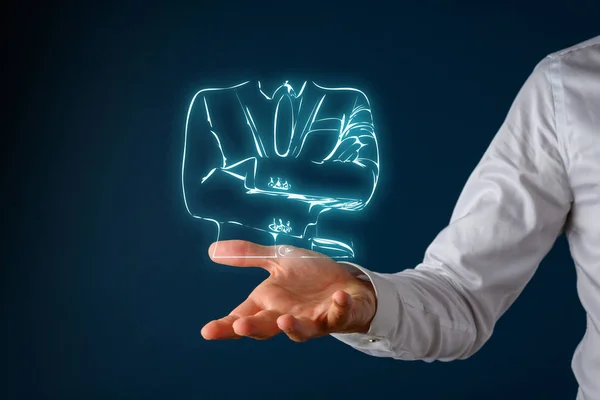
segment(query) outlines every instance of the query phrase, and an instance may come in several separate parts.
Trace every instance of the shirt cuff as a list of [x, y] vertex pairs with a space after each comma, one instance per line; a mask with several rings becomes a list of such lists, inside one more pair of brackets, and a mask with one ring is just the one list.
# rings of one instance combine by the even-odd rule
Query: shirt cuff
[[377, 309], [368, 331], [364, 334], [360, 333], [337, 333], [331, 334], [331, 336], [351, 346], [368, 354], [376, 356], [389, 357], [394, 351], [392, 344], [395, 340], [398, 340], [398, 333], [400, 329], [402, 304], [395, 285], [382, 274], [374, 272], [355, 264], [343, 261], [339, 263], [357, 278], [370, 281], [373, 286], [377, 300]]

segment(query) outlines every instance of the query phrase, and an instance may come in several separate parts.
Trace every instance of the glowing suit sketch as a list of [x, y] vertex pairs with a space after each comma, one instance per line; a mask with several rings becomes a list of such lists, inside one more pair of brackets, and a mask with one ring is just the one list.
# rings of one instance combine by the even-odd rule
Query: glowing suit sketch
[[[264, 84], [249, 81], [234, 86], [201, 90], [193, 97], [187, 115], [182, 166], [182, 184], [185, 206], [191, 216], [213, 222], [217, 228], [217, 240], [244, 239], [267, 245], [290, 245], [311, 249], [334, 258], [354, 258], [353, 245], [332, 237], [320, 237], [321, 214], [335, 212], [359, 212], [369, 203], [376, 189], [379, 175], [379, 153], [369, 100], [362, 91], [352, 88], [327, 88], [312, 82], [303, 82], [295, 86], [286, 81], [267, 90]], [[273, 256], [294, 256], [289, 248], [274, 252]]]

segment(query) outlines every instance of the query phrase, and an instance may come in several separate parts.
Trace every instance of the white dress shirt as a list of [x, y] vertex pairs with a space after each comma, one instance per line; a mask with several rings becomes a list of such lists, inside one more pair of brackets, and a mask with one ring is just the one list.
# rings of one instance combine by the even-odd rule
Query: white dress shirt
[[587, 314], [587, 330], [574, 354], [572, 367], [579, 386], [577, 400], [600, 400], [600, 36], [547, 56], [535, 68], [517, 95], [504, 122], [464, 187], [447, 227], [443, 229], [427, 249], [423, 262], [414, 268], [391, 274], [374, 272], [354, 264], [346, 264], [350, 270], [373, 283], [378, 300], [377, 311], [367, 334], [332, 334], [335, 338], [369, 355], [405, 360], [444, 361], [467, 358], [479, 350], [490, 337], [496, 322], [520, 294], [562, 231], [566, 233], [576, 268], [578, 294]]

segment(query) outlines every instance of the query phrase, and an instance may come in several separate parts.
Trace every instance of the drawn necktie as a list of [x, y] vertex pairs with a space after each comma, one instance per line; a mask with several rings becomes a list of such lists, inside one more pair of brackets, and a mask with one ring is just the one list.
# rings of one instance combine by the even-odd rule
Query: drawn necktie
[[288, 93], [284, 92], [281, 96], [278, 97], [275, 108], [273, 134], [274, 146], [275, 154], [281, 157], [287, 157], [290, 150], [291, 141], [293, 137], [294, 117], [294, 113], [292, 99]]

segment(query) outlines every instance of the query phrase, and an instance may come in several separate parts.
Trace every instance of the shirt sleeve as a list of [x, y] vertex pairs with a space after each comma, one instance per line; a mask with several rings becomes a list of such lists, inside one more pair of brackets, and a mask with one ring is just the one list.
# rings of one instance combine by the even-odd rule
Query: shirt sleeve
[[373, 284], [378, 301], [376, 313], [367, 334], [331, 334], [337, 339], [368, 355], [406, 360], [445, 361], [467, 358], [479, 350], [490, 337], [497, 321], [522, 291], [562, 230], [571, 205], [572, 197], [561, 155], [562, 146], [554, 115], [561, 110], [553, 92], [556, 59], [546, 58], [537, 65], [524, 84], [512, 104], [505, 120], [462, 190], [448, 226], [441, 231], [426, 250], [423, 262], [413, 268], [396, 273], [377, 273], [356, 264], [343, 264], [350, 270]]

